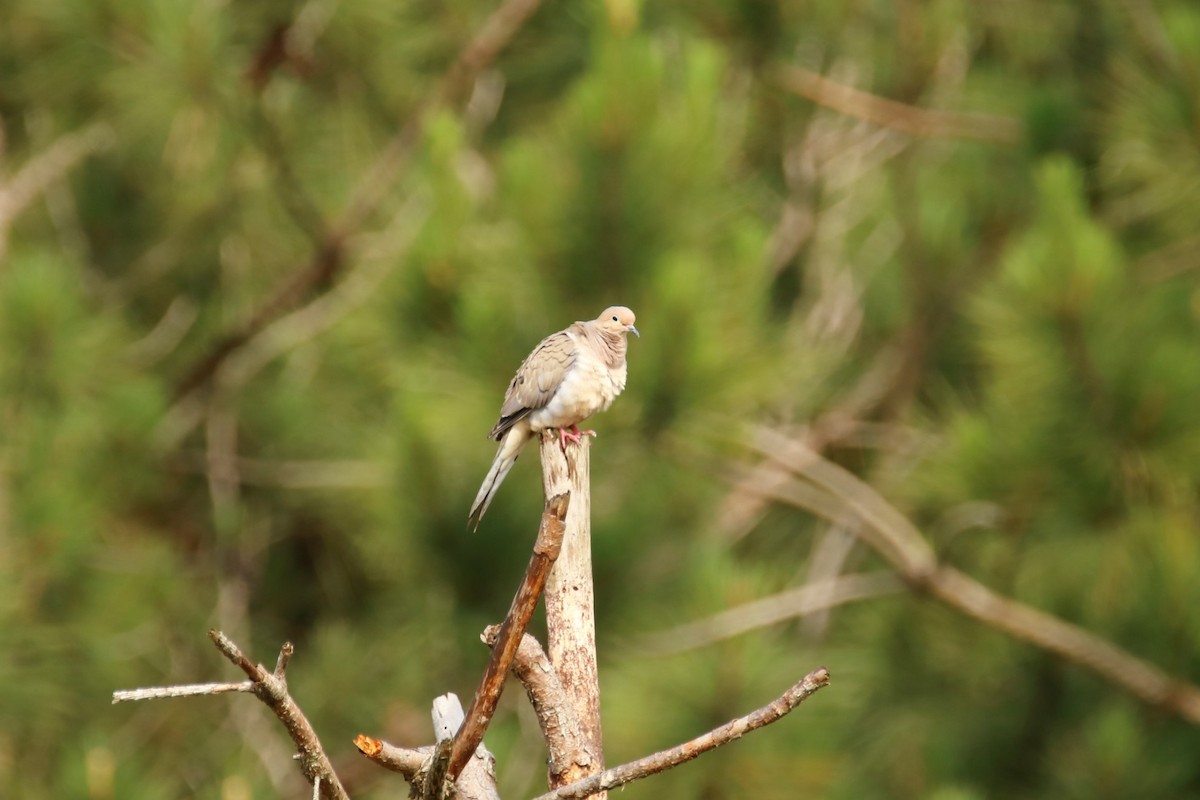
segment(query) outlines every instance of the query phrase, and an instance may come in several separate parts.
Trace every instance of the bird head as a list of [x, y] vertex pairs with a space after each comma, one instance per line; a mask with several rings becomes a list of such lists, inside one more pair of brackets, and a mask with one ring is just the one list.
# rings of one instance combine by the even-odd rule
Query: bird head
[[612, 306], [604, 310], [596, 319], [597, 325], [603, 330], [621, 334], [629, 332], [641, 337], [635, 326], [635, 316], [632, 310], [623, 306]]

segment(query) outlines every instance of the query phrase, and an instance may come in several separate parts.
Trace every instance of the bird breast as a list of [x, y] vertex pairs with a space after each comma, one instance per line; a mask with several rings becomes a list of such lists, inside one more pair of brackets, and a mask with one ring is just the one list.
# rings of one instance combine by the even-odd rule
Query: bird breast
[[586, 352], [586, 348], [579, 348], [577, 359], [551, 400], [545, 407], [530, 414], [531, 427], [535, 432], [548, 428], [559, 428], [577, 424], [596, 413], [607, 410], [614, 400], [624, 389], [627, 371], [624, 361], [617, 367], [611, 368]]

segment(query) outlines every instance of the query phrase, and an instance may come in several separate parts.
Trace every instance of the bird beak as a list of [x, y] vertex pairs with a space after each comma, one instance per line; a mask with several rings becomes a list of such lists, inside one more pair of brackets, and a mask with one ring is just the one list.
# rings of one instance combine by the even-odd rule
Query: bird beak
[[630, 325], [626, 326], [626, 330], [632, 333], [640, 339], [640, 334], [634, 325], [630, 324]]

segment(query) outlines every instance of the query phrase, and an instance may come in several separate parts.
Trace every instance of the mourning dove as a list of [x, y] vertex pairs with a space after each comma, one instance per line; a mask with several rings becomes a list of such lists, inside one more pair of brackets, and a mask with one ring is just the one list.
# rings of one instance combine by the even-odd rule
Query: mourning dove
[[606, 308], [595, 320], [576, 323], [543, 339], [520, 366], [509, 385], [498, 421], [489, 434], [489, 438], [501, 442], [494, 460], [476, 497], [468, 518], [468, 526], [477, 528], [495, 493], [529, 440], [546, 429], [558, 429], [562, 446], [569, 440], [577, 443], [583, 435], [595, 435], [595, 431], [580, 431], [576, 425], [595, 413], [606, 410], [625, 387], [627, 333], [638, 335], [633, 311], [621, 305]]

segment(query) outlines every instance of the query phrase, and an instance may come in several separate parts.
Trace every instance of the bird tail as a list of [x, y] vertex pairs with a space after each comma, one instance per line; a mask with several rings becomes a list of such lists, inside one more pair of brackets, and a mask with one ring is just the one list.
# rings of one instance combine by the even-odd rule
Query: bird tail
[[468, 517], [468, 527], [472, 530], [476, 530], [498, 489], [511, 469], [529, 438], [529, 434], [517, 429], [511, 429], [502, 440], [489, 470], [478, 492]]

